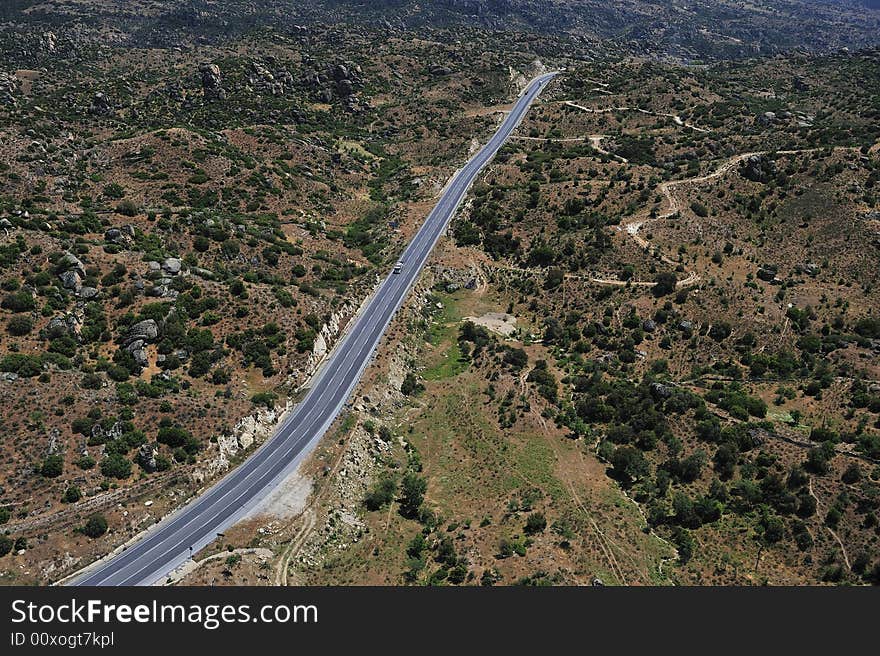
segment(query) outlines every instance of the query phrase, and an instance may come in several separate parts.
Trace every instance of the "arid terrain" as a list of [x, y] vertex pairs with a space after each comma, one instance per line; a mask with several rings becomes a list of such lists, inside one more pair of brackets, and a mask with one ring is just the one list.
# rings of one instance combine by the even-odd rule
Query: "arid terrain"
[[[298, 400], [314, 371], [429, 211], [449, 177], [490, 134], [530, 78], [549, 69], [561, 71], [472, 190], [384, 339], [347, 409], [305, 463], [259, 512], [227, 532], [168, 581], [185, 584], [776, 585], [880, 583], [880, 280], [880, 53], [870, 35], [880, 15], [845, 3], [785, 2], [759, 34], [728, 12], [721, 40], [698, 26], [713, 17], [696, 2], [691, 32], [651, 39], [664, 12], [650, 3], [613, 3], [631, 29], [625, 41], [607, 16], [552, 1], [556, 23], [538, 20], [537, 3], [477, 3], [466, 39], [457, 26], [462, 13], [437, 2], [432, 12], [407, 3], [395, 21], [372, 14], [359, 3], [322, 2], [282, 25], [266, 24], [283, 3], [237, 3], [224, 28], [212, 3], [131, 3], [46, 0], [10, 4], [0, 26], [0, 405], [0, 583], [55, 583], [136, 536], [252, 453]], [[774, 35], [786, 13], [810, 5], [786, 40]], [[810, 25], [821, 25], [810, 49], [800, 45]], [[201, 33], [183, 29], [202, 11]]]

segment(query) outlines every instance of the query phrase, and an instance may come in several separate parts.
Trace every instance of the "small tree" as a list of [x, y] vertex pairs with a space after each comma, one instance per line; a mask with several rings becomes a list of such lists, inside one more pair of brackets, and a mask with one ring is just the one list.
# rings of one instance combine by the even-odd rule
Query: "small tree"
[[40, 469], [41, 475], [47, 478], [56, 478], [62, 474], [64, 461], [61, 455], [55, 454], [46, 457]]
[[118, 453], [114, 453], [102, 460], [100, 467], [102, 474], [106, 477], [111, 478], [124, 479], [131, 475], [132, 467], [132, 463], [126, 458]]
[[664, 296], [672, 293], [675, 291], [677, 283], [677, 275], [673, 272], [660, 272], [655, 275], [654, 281], [655, 283], [653, 290], [654, 295], [658, 297]]
[[108, 529], [108, 523], [105, 517], [100, 514], [95, 514], [90, 516], [85, 525], [79, 531], [90, 538], [97, 538], [105, 534]]
[[65, 492], [62, 498], [62, 502], [67, 503], [74, 503], [78, 501], [82, 498], [82, 494], [78, 487], [74, 486], [70, 486]]
[[404, 477], [402, 483], [402, 496], [400, 500], [400, 512], [405, 517], [413, 519], [417, 517], [427, 489], [427, 481], [413, 472], [408, 472]]
[[7, 322], [7, 331], [14, 336], [23, 336], [29, 334], [33, 328], [33, 322], [27, 315], [15, 315]]
[[401, 386], [401, 392], [407, 396], [413, 396], [419, 394], [425, 390], [424, 385], [420, 383], [412, 372], [406, 374]]
[[368, 510], [373, 511], [379, 510], [393, 500], [397, 489], [397, 485], [393, 478], [385, 476], [378, 481], [374, 485], [367, 493], [364, 500], [364, 504]]

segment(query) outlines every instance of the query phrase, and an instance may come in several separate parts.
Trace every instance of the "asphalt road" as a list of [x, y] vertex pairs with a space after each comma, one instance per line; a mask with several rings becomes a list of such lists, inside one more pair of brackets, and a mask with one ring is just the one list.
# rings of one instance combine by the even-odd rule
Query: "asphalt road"
[[435, 245], [479, 172], [494, 156], [519, 123], [533, 101], [556, 73], [548, 73], [532, 81], [492, 138], [448, 183], [439, 200], [399, 259], [405, 263], [400, 274], [389, 274], [331, 354], [313, 381], [307, 394], [272, 438], [239, 466], [201, 495], [153, 527], [138, 541], [115, 555], [93, 566], [72, 580], [71, 585], [92, 586], [148, 585], [159, 581], [174, 569], [259, 505], [275, 487], [289, 475], [320, 439], [342, 409], [374, 354], [384, 331], [399, 308]]

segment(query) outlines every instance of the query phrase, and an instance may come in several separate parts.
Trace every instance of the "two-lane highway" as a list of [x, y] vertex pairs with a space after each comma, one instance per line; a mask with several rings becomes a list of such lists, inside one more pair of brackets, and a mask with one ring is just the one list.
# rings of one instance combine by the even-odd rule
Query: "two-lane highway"
[[71, 581], [75, 585], [147, 585], [157, 582], [257, 506], [281, 482], [290, 474], [326, 432], [353, 391], [395, 313], [401, 305], [436, 243], [477, 175], [494, 156], [517, 126], [533, 101], [556, 73], [547, 73], [531, 82], [489, 142], [452, 178], [435, 206], [399, 259], [404, 263], [400, 274], [389, 274], [333, 351], [313, 381], [307, 395], [273, 436], [249, 458], [200, 496], [150, 529], [140, 540], [117, 554], [93, 566]]

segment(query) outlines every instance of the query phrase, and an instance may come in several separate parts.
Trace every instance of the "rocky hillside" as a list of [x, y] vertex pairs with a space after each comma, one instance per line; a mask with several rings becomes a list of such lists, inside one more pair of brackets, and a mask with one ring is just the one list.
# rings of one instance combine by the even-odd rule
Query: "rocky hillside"
[[877, 44], [880, 31], [880, 10], [876, 2], [853, 0], [791, 0], [745, 3], [732, 0], [710, 1], [705, 0], [664, 2], [637, 0], [439, 0], [430, 3], [407, 0], [322, 0], [305, 4], [291, 0], [174, 0], [169, 2], [112, 0], [13, 0], [0, 9], [0, 18], [65, 24], [71, 16], [94, 25], [111, 23], [134, 38], [168, 46], [197, 34], [200, 40], [217, 40], [269, 25], [285, 32], [307, 24], [347, 23], [353, 26], [368, 23], [393, 31], [433, 28], [472, 28], [543, 35], [569, 34], [579, 47], [591, 47], [601, 40], [608, 40], [632, 53], [694, 61], [723, 58], [744, 58], [796, 49], [827, 51], [843, 47], [858, 48]]

